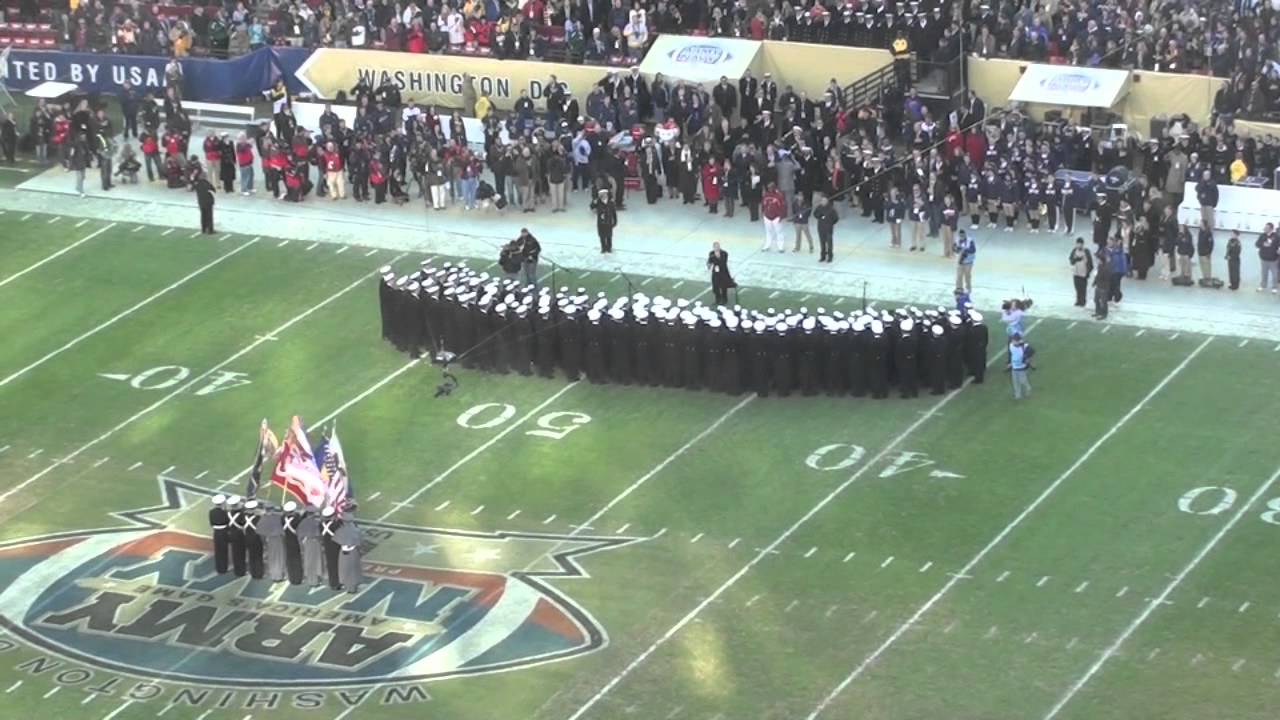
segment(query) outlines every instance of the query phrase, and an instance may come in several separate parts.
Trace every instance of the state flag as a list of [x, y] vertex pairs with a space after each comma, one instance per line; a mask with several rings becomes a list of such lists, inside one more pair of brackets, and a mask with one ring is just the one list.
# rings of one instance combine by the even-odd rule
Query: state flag
[[282, 488], [304, 504], [319, 507], [324, 505], [326, 493], [326, 485], [315, 462], [315, 458], [300, 419], [294, 416], [282, 446], [279, 459], [271, 478], [271, 483]]

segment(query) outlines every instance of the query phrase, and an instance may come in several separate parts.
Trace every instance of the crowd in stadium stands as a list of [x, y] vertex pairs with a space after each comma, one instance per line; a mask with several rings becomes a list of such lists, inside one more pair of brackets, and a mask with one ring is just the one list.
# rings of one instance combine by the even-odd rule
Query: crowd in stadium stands
[[1009, 57], [1039, 61], [1266, 79], [1258, 90], [1274, 101], [1278, 82], [1273, 65], [1280, 26], [1272, 1], [1061, 0], [1053, 4], [1024, 0], [812, 0], [565, 0], [413, 0], [393, 2], [328, 0], [303, 2], [227, 0], [207, 5], [83, 0], [67, 11], [26, 0], [16, 3], [18, 19], [51, 21], [65, 45], [87, 51], [156, 54], [235, 56], [266, 45], [292, 43], [307, 47], [374, 47], [412, 52], [490, 53], [500, 57], [565, 59], [576, 62], [627, 63], [637, 59], [658, 33], [694, 34], [879, 47], [887, 47], [901, 32], [918, 55], [951, 57], [963, 51], [985, 57]]

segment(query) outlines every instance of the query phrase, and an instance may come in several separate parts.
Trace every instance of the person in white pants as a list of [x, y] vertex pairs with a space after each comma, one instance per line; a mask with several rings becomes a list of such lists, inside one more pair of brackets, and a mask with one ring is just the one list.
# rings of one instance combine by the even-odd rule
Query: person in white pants
[[765, 231], [765, 239], [762, 250], [766, 252], [773, 249], [780, 253], [785, 252], [782, 229], [784, 221], [787, 215], [787, 208], [785, 198], [777, 188], [775, 184], [771, 183], [764, 194], [761, 202], [762, 218]]

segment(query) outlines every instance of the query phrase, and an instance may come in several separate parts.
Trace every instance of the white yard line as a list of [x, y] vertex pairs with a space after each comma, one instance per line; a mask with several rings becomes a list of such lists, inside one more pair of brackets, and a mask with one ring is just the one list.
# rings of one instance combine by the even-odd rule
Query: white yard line
[[[425, 492], [449, 477], [456, 470], [487, 450], [511, 432], [521, 427], [528, 420], [540, 412], [571, 389], [578, 385], [580, 381], [575, 381], [566, 385], [516, 421], [507, 425], [504, 429], [488, 441], [468, 454], [430, 481], [422, 485], [403, 502], [412, 503]], [[385, 522], [397, 509], [392, 508], [378, 518], [377, 522]]]
[[173, 233], [175, 229], [171, 227], [167, 229], [160, 235], [164, 236], [167, 236]]
[[75, 227], [79, 228], [89, 223], [89, 219], [86, 219], [88, 218], [80, 220], [77, 224], [76, 222]]
[[1065, 471], [1011, 521], [958, 572], [954, 575], [906, 621], [902, 624], [829, 693], [808, 716], [806, 720], [814, 720], [855, 680], [872, 664], [891, 647], [957, 584], [963, 576], [967, 575], [997, 546], [1047, 499], [1112, 437], [1136, 415], [1165, 387], [1191, 363], [1214, 338], [1208, 337], [1171, 371], [1144, 397], [1096, 441]]
[[110, 229], [116, 226], [116, 223], [111, 223], [95, 231], [78, 241], [42, 259], [22, 270], [7, 277], [0, 281], [0, 287], [2, 287], [68, 252], [89, 241]]
[[1202, 548], [1196, 553], [1188, 564], [1172, 579], [1159, 596], [1150, 601], [1142, 611], [1069, 689], [1044, 717], [1047, 720], [1054, 718], [1071, 700], [1101, 669], [1108, 660], [1115, 655], [1123, 644], [1171, 594], [1182, 582], [1204, 559], [1225, 536], [1271, 488], [1280, 477], [1280, 467], [1271, 475]]
[[[874, 467], [897, 448], [921, 426], [935, 415], [962, 391], [973, 383], [966, 382], [961, 388], [950, 392], [939, 400], [873, 457], [860, 466], [847, 480], [835, 488], [767, 546], [759, 549], [752, 558], [613, 677], [570, 716], [567, 720], [578, 720], [583, 716], [623, 680], [684, 628], [698, 617], [704, 609], [715, 602], [763, 559], [777, 552], [777, 547], [784, 543], [819, 512], [836, 499], [850, 486], [857, 482], [870, 469]], [[990, 358], [986, 366], [991, 366], [1004, 354], [1003, 350]], [[749, 395], [739, 406], [745, 405], [755, 395]], [[845, 558], [845, 563], [855, 554], [850, 552]]]
[[169, 285], [75, 338], [30, 364], [12, 373], [0, 381], [1, 388], [80, 343], [167, 294], [254, 244], [250, 241], [217, 258]]
[[[264, 340], [258, 339], [242, 348], [217, 364], [186, 382], [67, 455], [65, 459], [74, 459], [170, 401], [258, 347]], [[368, 282], [370, 274], [366, 273], [352, 283], [291, 318], [268, 334], [276, 335], [311, 316], [342, 296]], [[13, 496], [59, 467], [61, 463], [55, 462], [0, 494], [0, 506]], [[403, 367], [399, 372], [418, 362], [416, 360]], [[400, 259], [404, 253], [395, 259]]]
[[350, 249], [351, 246], [343, 245], [335, 252], [335, 256], [336, 255], [342, 254]]
[[111, 720], [121, 713], [124, 710], [131, 706], [135, 702], [132, 700], [126, 700], [125, 702], [103, 718], [102, 720]]
[[53, 224], [61, 220], [61, 216], [54, 216], [47, 221], [47, 224]]

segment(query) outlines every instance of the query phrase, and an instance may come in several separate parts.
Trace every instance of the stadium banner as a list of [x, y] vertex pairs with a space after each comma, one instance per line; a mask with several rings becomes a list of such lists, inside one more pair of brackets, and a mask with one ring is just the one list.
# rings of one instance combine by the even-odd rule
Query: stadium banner
[[805, 92], [812, 101], [820, 102], [832, 77], [842, 88], [876, 71], [892, 62], [892, 54], [885, 49], [834, 46], [792, 42], [764, 41], [757, 68], [753, 66], [752, 71], [758, 77], [764, 72], [770, 72], [780, 88], [790, 85], [797, 92]]
[[1130, 78], [1130, 71], [1062, 65], [1040, 64], [1029, 64], [1009, 96], [1010, 101], [1080, 107], [1111, 108], [1123, 99], [1128, 89]]
[[[115, 94], [127, 80], [142, 92], [162, 93], [165, 83], [165, 69], [168, 59], [163, 57], [33, 50], [12, 50], [5, 67], [7, 86], [12, 90], [24, 91], [50, 80], [75, 84], [81, 92]], [[211, 101], [253, 97], [271, 87], [282, 74], [273, 49], [263, 48], [246, 55], [228, 60], [186, 58], [181, 61], [184, 77], [183, 97], [190, 100]]]
[[323, 48], [315, 51], [297, 70], [296, 78], [319, 99], [335, 99], [339, 92], [348, 93], [363, 78], [375, 87], [389, 79], [400, 88], [403, 99], [425, 104], [454, 108], [462, 107], [463, 75], [471, 74], [477, 96], [487, 93], [497, 109], [511, 110], [523, 89], [539, 108], [551, 75], [568, 88], [582, 101], [592, 86], [617, 68], [598, 67], [542, 62], [504, 60], [469, 56], [435, 55], [356, 49], [337, 49]]
[[651, 77], [660, 73], [667, 77], [698, 83], [714, 83], [724, 76], [736, 82], [749, 68], [754, 70], [762, 45], [759, 41], [731, 38], [704, 37], [663, 34], [659, 36], [646, 53], [640, 66], [641, 72]]

